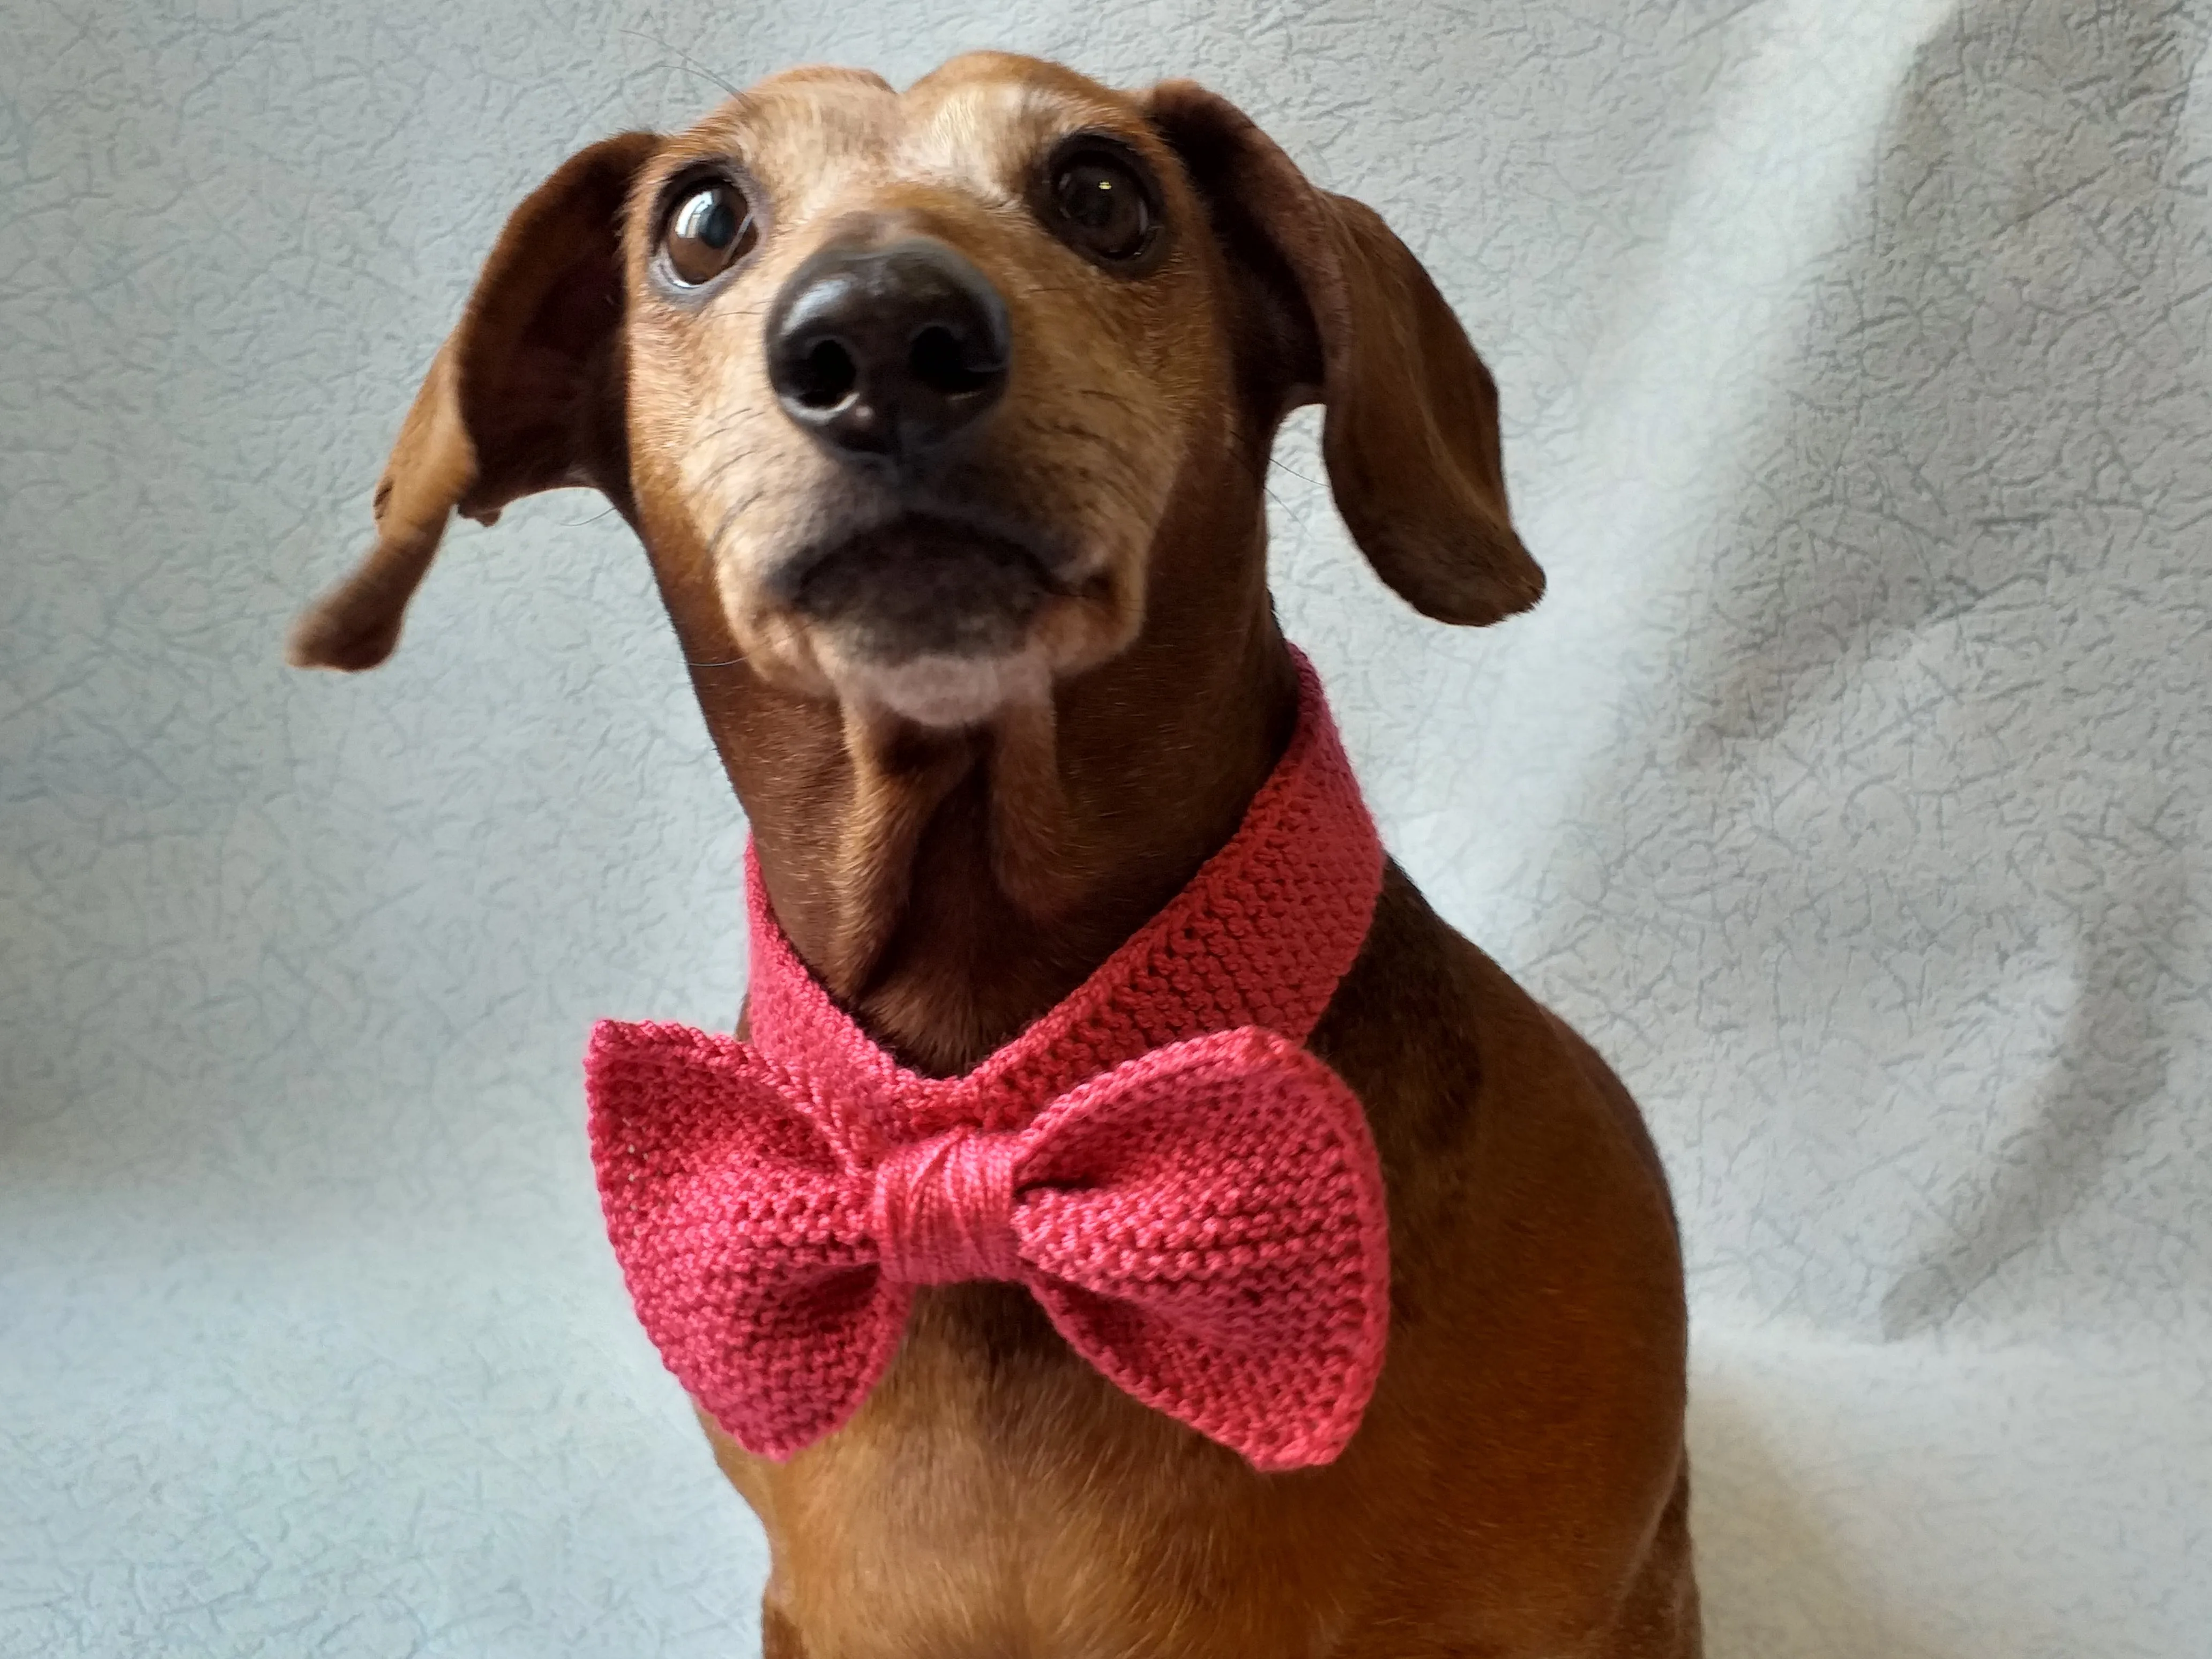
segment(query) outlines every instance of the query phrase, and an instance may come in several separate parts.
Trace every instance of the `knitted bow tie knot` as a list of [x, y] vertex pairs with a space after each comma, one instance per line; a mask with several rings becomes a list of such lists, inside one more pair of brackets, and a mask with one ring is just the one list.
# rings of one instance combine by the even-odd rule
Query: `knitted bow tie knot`
[[895, 1148], [875, 1167], [868, 1224], [885, 1278], [895, 1283], [920, 1286], [981, 1279], [1010, 1281], [1021, 1278], [1021, 1266], [1014, 1212], [1015, 1173], [1024, 1148], [1018, 1136], [958, 1126], [927, 1139]]
[[964, 1077], [927, 1079], [902, 1067], [835, 1005], [776, 925], [756, 861], [747, 858], [753, 953], [749, 1042], [673, 1025], [600, 1023], [586, 1060], [593, 1154], [609, 1231], [640, 1318], [672, 1371], [732, 1437], [757, 1455], [784, 1458], [841, 1425], [892, 1363], [916, 1288], [987, 1279], [1023, 1285], [1073, 1351], [1125, 1391], [1272, 1470], [1330, 1462], [1354, 1432], [1381, 1370], [1388, 1321], [1387, 1225], [1379, 1165], [1360, 1102], [1304, 1043], [1364, 941], [1381, 881], [1382, 849], [1304, 659], [1298, 730], [1229, 844], [1075, 993]]

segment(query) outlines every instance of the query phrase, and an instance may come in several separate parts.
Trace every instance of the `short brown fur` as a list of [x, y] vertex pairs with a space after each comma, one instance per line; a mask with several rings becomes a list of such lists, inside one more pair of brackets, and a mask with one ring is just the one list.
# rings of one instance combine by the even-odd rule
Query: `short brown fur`
[[[1073, 988], [1224, 841], [1289, 735], [1296, 684], [1266, 591], [1262, 477], [1279, 422], [1300, 402], [1325, 403], [1324, 455], [1346, 525], [1384, 580], [1431, 617], [1482, 624], [1534, 604], [1543, 580], [1512, 533], [1498, 459], [1495, 387], [1421, 268], [1370, 210], [1314, 189], [1241, 113], [1188, 82], [1124, 95], [1036, 61], [981, 53], [897, 94], [873, 76], [810, 70], [772, 78], [673, 138], [631, 133], [584, 151], [517, 210], [415, 404], [378, 494], [379, 547], [295, 632], [294, 661], [352, 670], [383, 659], [452, 510], [488, 518], [518, 495], [569, 483], [601, 489], [645, 540], [713, 737], [750, 819], [775, 910], [804, 957], [872, 1032], [913, 1064], [939, 1074], [966, 1069]], [[770, 1659], [1680, 1659], [1699, 1652], [1682, 1441], [1686, 1313], [1664, 1176], [1632, 1102], [1595, 1053], [1441, 921], [1393, 866], [1366, 945], [1311, 1041], [1361, 1097], [1378, 1142], [1390, 1199], [1394, 1312], [1387, 1368], [1358, 1436], [1330, 1467], [1272, 1476], [1133, 1401], [1071, 1356], [1023, 1292], [993, 1285], [923, 1292], [893, 1370], [848, 1426], [781, 1465], [750, 1456], [707, 1425], [720, 1466], [760, 1516], [774, 1554], [762, 1628]], [[797, 541], [896, 510], [854, 483], [778, 413], [760, 367], [759, 321], [775, 288], [825, 237], [856, 225], [901, 227], [954, 246], [1005, 294], [1019, 349], [1006, 402], [954, 485], [1074, 548], [1076, 579], [1040, 616], [1001, 695], [975, 718], [916, 718], [908, 687], [778, 601], [775, 563]], [[1079, 127], [1117, 134], [1157, 173], [1170, 240], [1157, 270], [1126, 281], [1084, 265], [1024, 211], [1024, 186], [1053, 139]], [[710, 305], [677, 304], [652, 274], [664, 188], [702, 159], [744, 167], [764, 224], [758, 253]]]

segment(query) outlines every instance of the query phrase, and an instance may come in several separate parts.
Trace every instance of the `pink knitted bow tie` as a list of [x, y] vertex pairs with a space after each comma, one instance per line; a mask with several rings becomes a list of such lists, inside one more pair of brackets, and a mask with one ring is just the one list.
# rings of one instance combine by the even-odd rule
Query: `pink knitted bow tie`
[[1236, 834], [1180, 893], [1061, 1004], [962, 1078], [927, 1079], [902, 1068], [834, 1004], [782, 934], [749, 854], [750, 1042], [667, 1024], [599, 1024], [586, 1060], [593, 1154], [609, 1233], [641, 1322], [675, 1375], [732, 1437], [755, 1454], [781, 1459], [836, 1428], [856, 1410], [893, 1359], [916, 1286], [982, 1279], [1023, 1284], [1074, 1350], [1125, 1391], [1272, 1470], [1328, 1462], [1355, 1431], [1381, 1368], [1388, 1318], [1387, 1225], [1379, 1165], [1360, 1103], [1335, 1073], [1302, 1047], [1363, 943], [1380, 887], [1382, 854], [1310, 665], [1302, 658], [1299, 726]]

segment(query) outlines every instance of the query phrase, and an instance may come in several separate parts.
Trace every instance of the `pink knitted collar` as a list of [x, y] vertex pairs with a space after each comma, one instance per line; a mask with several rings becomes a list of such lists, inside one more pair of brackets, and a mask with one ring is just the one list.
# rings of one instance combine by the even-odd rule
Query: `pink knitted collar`
[[1294, 736], [1233, 836], [1183, 890], [1062, 1002], [964, 1076], [933, 1079], [904, 1068], [860, 1029], [805, 967], [774, 916], [749, 849], [750, 1042], [666, 1025], [599, 1024], [587, 1060], [593, 1150], [610, 1233], [641, 1319], [679, 1379], [743, 1445], [784, 1457], [843, 1422], [890, 1363], [915, 1285], [986, 1278], [1024, 1283], [1075, 1349], [1130, 1393], [1272, 1468], [1328, 1462], [1355, 1430], [1380, 1368], [1387, 1315], [1387, 1231], [1376, 1153], [1358, 1099], [1303, 1046], [1364, 943], [1381, 884], [1382, 852], [1310, 664], [1298, 656], [1301, 707]]
[[1299, 653], [1300, 714], [1291, 744], [1250, 804], [1237, 832], [1179, 893], [1066, 999], [968, 1073], [951, 1079], [928, 1079], [902, 1067], [840, 1010], [798, 957], [770, 908], [751, 849], [746, 854], [750, 936], [750, 1042], [763, 1056], [793, 1065], [884, 1115], [883, 1130], [896, 1138], [930, 1134], [959, 1123], [995, 1130], [1020, 1125], [1047, 1101], [1088, 1077], [1156, 1048], [1210, 1032], [1258, 1025], [1303, 1045], [1364, 944], [1381, 884], [1382, 851], [1314, 672]]

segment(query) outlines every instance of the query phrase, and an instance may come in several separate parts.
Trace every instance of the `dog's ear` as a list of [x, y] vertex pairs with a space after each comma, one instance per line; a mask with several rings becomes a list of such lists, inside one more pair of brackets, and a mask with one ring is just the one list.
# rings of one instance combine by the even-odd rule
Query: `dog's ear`
[[1358, 545], [1385, 582], [1427, 617], [1450, 623], [1484, 625], [1535, 605], [1545, 579], [1510, 525], [1503, 476], [1495, 382], [1422, 266], [1376, 213], [1358, 202], [1317, 190], [1255, 125], [1226, 100], [1189, 81], [1164, 82], [1148, 94], [1149, 118], [1179, 155], [1208, 209], [1215, 233], [1239, 285], [1241, 373], [1270, 424], [1301, 403], [1324, 403], [1323, 451], [1337, 507]]
[[287, 658], [295, 666], [362, 670], [383, 662], [397, 643], [405, 607], [432, 560], [453, 510], [489, 525], [505, 504], [526, 495], [564, 486], [594, 486], [630, 517], [621, 331], [623, 304], [621, 218], [634, 177], [659, 141], [635, 131], [605, 140], [574, 155], [511, 214], [474, 287], [459, 325], [440, 349], [404, 421], [374, 495], [377, 543], [356, 569], [301, 616], [289, 639]]

